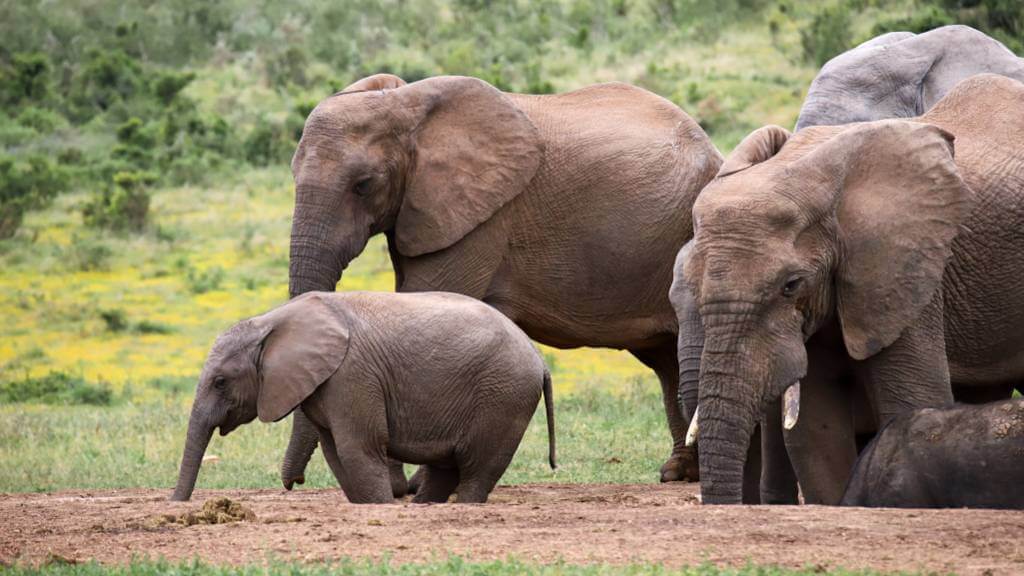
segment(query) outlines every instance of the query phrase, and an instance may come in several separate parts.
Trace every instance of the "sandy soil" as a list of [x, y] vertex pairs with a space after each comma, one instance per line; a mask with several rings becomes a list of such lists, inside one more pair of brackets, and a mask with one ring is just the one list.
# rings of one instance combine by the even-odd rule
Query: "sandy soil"
[[[499, 486], [486, 505], [349, 505], [339, 490], [257, 490], [197, 491], [190, 503], [167, 502], [170, 490], [71, 491], [58, 493], [0, 495], [0, 561], [35, 563], [54, 558], [75, 561], [127, 562], [133, 557], [180, 559], [198, 556], [212, 563], [263, 562], [269, 555], [308, 561], [349, 557], [379, 557], [387, 552], [395, 562], [442, 560], [450, 553], [481, 560], [515, 556], [526, 561], [582, 563], [648, 561], [674, 565], [707, 562], [736, 565], [752, 562], [797, 567], [811, 566], [952, 572], [964, 574], [1024, 574], [1024, 512], [973, 510], [876, 510], [815, 507], [702, 507], [697, 500], [698, 485], [560, 485]], [[205, 500], [227, 496], [253, 510], [256, 519], [225, 524], [184, 526], [160, 520], [166, 515], [179, 515], [199, 509]]]

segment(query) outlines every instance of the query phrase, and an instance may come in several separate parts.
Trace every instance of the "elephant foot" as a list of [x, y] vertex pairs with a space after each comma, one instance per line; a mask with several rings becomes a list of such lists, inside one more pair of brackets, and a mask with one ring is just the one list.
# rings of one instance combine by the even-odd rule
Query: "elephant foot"
[[286, 490], [292, 490], [295, 484], [300, 484], [298, 485], [304, 484], [305, 480], [304, 476], [298, 476], [287, 480], [286, 479], [283, 483]]
[[699, 482], [699, 463], [697, 451], [695, 447], [687, 447], [674, 452], [662, 466], [660, 470], [660, 482]]

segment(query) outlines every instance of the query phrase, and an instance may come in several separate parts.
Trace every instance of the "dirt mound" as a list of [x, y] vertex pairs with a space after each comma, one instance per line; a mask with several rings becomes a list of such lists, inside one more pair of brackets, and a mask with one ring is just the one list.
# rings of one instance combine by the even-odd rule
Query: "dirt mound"
[[202, 524], [224, 524], [245, 521], [256, 521], [256, 515], [251, 509], [226, 497], [207, 499], [199, 510], [193, 511], [188, 511], [178, 514], [163, 514], [152, 517], [152, 525], [180, 524], [186, 526], [190, 526]]

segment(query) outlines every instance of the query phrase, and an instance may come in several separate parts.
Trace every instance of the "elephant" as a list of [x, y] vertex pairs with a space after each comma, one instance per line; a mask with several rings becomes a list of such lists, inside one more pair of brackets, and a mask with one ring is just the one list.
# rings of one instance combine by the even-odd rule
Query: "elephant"
[[[496, 307], [538, 342], [561, 348], [587, 346], [625, 349], [657, 373], [674, 447], [660, 472], [662, 482], [696, 478], [696, 456], [682, 445], [688, 423], [677, 409], [676, 319], [667, 296], [674, 254], [693, 235], [689, 211], [699, 191], [715, 174], [723, 159], [699, 125], [674, 104], [643, 89], [620, 83], [595, 85], [564, 94], [538, 96], [502, 92], [480, 79], [451, 76], [434, 77], [408, 84], [393, 75], [379, 74], [362, 80], [322, 102], [309, 115], [292, 162], [296, 194], [290, 246], [289, 288], [291, 295], [334, 290], [344, 270], [375, 234], [385, 234], [399, 292], [444, 291], [469, 295]], [[287, 489], [303, 478], [303, 470], [316, 445], [316, 434], [297, 410], [281, 477]]]
[[389, 503], [394, 499], [391, 477], [392, 461], [421, 464], [425, 476], [413, 502], [446, 502], [454, 491], [458, 502], [484, 502], [512, 459], [543, 394], [549, 441], [549, 465], [556, 467], [554, 420], [551, 378], [540, 355], [523, 331], [494, 308], [469, 297], [449, 293], [308, 292], [263, 315], [241, 321], [217, 338], [200, 375], [188, 429], [188, 434], [173, 500], [188, 500], [193, 492], [203, 454], [216, 427], [222, 436], [258, 417], [263, 422], [279, 421], [299, 406], [317, 431], [327, 461], [350, 503]]
[[977, 406], [961, 405], [946, 409], [922, 409], [899, 415], [888, 422], [857, 460], [841, 504], [845, 506], [919, 508], [995, 508], [1024, 509], [1024, 398]]
[[[763, 454], [787, 454], [807, 503], [838, 504], [857, 455], [855, 437], [859, 428], [873, 429], [906, 410], [952, 405], [954, 391], [975, 401], [1004, 399], [1024, 376], [1024, 150], [1024, 85], [1003, 75], [981, 74], [962, 81], [923, 117], [805, 128], [793, 135], [774, 125], [752, 132], [726, 159], [715, 179], [701, 192], [693, 208], [694, 240], [677, 255], [672, 295], [680, 325], [681, 400], [689, 413], [696, 395], [701, 491], [705, 503], [740, 503], [754, 484], [747, 461], [755, 426], [760, 423]], [[789, 462], [762, 465], [761, 494], [781, 484]], [[796, 502], [795, 485], [788, 494], [774, 495]]]
[[998, 41], [973, 28], [962, 25], [949, 25], [916, 35], [909, 32], [894, 32], [881, 35], [835, 57], [826, 63], [812, 82], [796, 123], [795, 131], [813, 126], [836, 125], [893, 118], [909, 118], [919, 116], [928, 110], [959, 82], [975, 74], [996, 73], [1024, 82], [1024, 61]]

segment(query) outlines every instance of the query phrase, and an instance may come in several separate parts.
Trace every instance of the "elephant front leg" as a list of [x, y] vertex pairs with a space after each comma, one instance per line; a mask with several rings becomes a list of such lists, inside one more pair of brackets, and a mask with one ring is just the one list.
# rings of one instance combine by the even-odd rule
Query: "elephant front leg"
[[762, 504], [798, 504], [798, 483], [785, 444], [782, 421], [782, 400], [770, 403], [761, 425], [762, 474], [760, 488]]
[[653, 349], [630, 351], [634, 356], [647, 366], [653, 369], [657, 375], [661, 384], [663, 401], [667, 420], [673, 443], [672, 453], [660, 469], [660, 482], [685, 481], [695, 482], [699, 480], [699, 466], [696, 446], [690, 447], [685, 446], [685, 437], [690, 422], [681, 412], [678, 399], [679, 373], [675, 343], [670, 341], [668, 345]]
[[331, 468], [335, 473], [348, 501], [352, 503], [393, 503], [394, 499], [391, 478], [390, 462], [385, 455], [360, 450], [349, 444], [340, 451], [331, 431], [324, 430], [320, 438], [326, 458]]
[[848, 388], [835, 379], [825, 378], [814, 370], [812, 361], [807, 375], [801, 383], [800, 413], [797, 423], [791, 430], [784, 430], [785, 445], [807, 504], [837, 505], [841, 499], [857, 456], [856, 441]]

